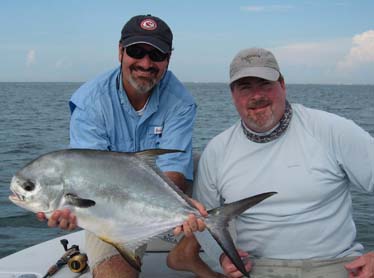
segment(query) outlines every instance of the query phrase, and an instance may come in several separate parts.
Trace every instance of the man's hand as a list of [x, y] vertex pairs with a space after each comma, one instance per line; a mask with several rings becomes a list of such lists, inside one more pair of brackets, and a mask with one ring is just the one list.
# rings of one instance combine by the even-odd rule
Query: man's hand
[[[192, 236], [194, 232], [199, 231], [201, 231], [200, 232], [204, 230], [206, 226], [203, 220], [199, 218], [192, 214], [190, 214], [188, 218], [181, 226], [177, 226], [174, 230], [173, 232], [175, 236], [179, 236], [178, 235], [183, 232], [185, 236], [190, 237]], [[203, 217], [207, 217], [209, 215], [208, 214], [205, 208], [202, 204], [197, 201], [193, 199], [190, 199], [191, 203], [195, 206]]]
[[[73, 230], [77, 227], [77, 223], [76, 216], [72, 213], [71, 213], [69, 209], [65, 208], [66, 209], [58, 210], [54, 211], [51, 216], [48, 220], [48, 226], [51, 227], [59, 227], [64, 230]], [[39, 211], [36, 215], [39, 221], [43, 221], [47, 220], [45, 214]]]
[[369, 252], [369, 253], [362, 255], [352, 262], [345, 265], [345, 267], [349, 273], [349, 278], [357, 277], [362, 278], [374, 278], [374, 252]]
[[[243, 275], [236, 267], [227, 256], [223, 253], [220, 258], [220, 263], [222, 267], [224, 273], [227, 277], [228, 278], [234, 278], [243, 277]], [[248, 257], [249, 255], [248, 253], [238, 249], [238, 252], [245, 265], [245, 269], [246, 269], [248, 273], [251, 269], [252, 265]]]

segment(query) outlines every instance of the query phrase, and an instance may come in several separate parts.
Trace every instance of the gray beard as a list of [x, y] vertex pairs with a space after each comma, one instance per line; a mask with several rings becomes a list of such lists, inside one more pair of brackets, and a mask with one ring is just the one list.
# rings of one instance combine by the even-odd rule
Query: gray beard
[[146, 82], [139, 82], [131, 76], [129, 76], [128, 80], [131, 86], [135, 89], [137, 93], [142, 94], [147, 94], [154, 88], [157, 83], [157, 82], [156, 78], [153, 78]]

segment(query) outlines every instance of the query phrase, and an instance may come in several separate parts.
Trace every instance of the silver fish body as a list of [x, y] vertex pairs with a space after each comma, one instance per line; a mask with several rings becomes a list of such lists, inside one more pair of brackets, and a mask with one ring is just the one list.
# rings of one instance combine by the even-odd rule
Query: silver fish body
[[[154, 166], [154, 160], [157, 155], [176, 151], [168, 150], [152, 150], [135, 153], [122, 153], [93, 150], [70, 149], [49, 153], [34, 160], [18, 171], [12, 179], [10, 188], [13, 193], [9, 199], [16, 204], [34, 212], [43, 212], [48, 216], [57, 209], [68, 207], [77, 217], [77, 225], [94, 233], [104, 241], [112, 244], [133, 267], [140, 270], [140, 263], [131, 250], [147, 242], [150, 238], [167, 231], [183, 223], [191, 212], [201, 218], [199, 213], [189, 202], [188, 198]], [[226, 225], [229, 219], [275, 193], [271, 192], [245, 199], [244, 203], [232, 206], [231, 209], [217, 209], [206, 219], [207, 227], [221, 246], [243, 273], [247, 275], [230, 237], [226, 230]]]

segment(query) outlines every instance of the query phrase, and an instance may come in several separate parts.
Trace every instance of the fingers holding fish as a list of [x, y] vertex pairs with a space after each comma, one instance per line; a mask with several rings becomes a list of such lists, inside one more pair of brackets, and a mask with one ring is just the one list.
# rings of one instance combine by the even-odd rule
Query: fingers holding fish
[[196, 224], [192, 221], [194, 221], [193, 216], [194, 215], [189, 215], [188, 220], [183, 223], [183, 231], [185, 236], [187, 237], [191, 237], [193, 233], [193, 229], [196, 229]]
[[182, 232], [182, 226], [178, 226], [174, 228], [173, 232], [174, 236], [177, 236], [181, 234]]
[[198, 210], [203, 217], [207, 217], [208, 215], [208, 213], [203, 204], [194, 199], [190, 198], [190, 201], [193, 206], [197, 209], [198, 209]]
[[185, 223], [190, 229], [191, 230], [191, 234], [190, 234], [186, 235], [189, 236], [193, 233], [198, 231], [200, 232], [204, 231], [206, 227], [205, 223], [203, 219], [196, 216], [197, 215], [190, 214], [187, 221]]
[[59, 227], [62, 229], [69, 230], [73, 230], [77, 228], [77, 222], [75, 214], [71, 213], [70, 213], [68, 217], [69, 218], [63, 218], [61, 219]]
[[[177, 226], [173, 231], [174, 235], [177, 236], [183, 232], [185, 236], [190, 237], [193, 233], [197, 231], [201, 232], [205, 230], [206, 226], [205, 222], [202, 218], [196, 217], [197, 216], [193, 214], [189, 214], [188, 218], [181, 226]], [[196, 208], [203, 217], [207, 217], [208, 213], [204, 206], [199, 202], [191, 198], [189, 198], [190, 203]]]
[[43, 222], [47, 220], [47, 219], [44, 213], [43, 212], [39, 212], [35, 214], [37, 215], [36, 216], [39, 221]]
[[60, 218], [57, 223], [57, 224], [60, 228], [64, 230], [68, 230], [69, 224], [68, 220], [67, 220], [64, 218]]
[[206, 226], [204, 221], [193, 214], [189, 214], [188, 218], [181, 226], [177, 226], [174, 230], [174, 235], [176, 236], [182, 233], [183, 232], [187, 238], [192, 236], [194, 232], [200, 231], [200, 232], [204, 230]]
[[198, 227], [198, 231], [200, 232], [204, 231], [206, 227], [205, 223], [202, 219], [198, 218], [197, 221]]
[[51, 227], [56, 227], [58, 226], [58, 222], [61, 214], [61, 211], [59, 210], [57, 210], [53, 212], [51, 216], [48, 220], [48, 226]]
[[177, 236], [183, 232], [185, 236], [189, 237], [192, 236], [193, 232], [196, 231], [198, 226], [196, 222], [196, 217], [192, 214], [191, 213], [188, 217], [188, 220], [184, 221], [182, 225], [176, 227], [173, 231], [174, 235]]
[[70, 224], [68, 229], [71, 230], [73, 230], [77, 228], [78, 227], [77, 224], [77, 220], [76, 215], [72, 214], [70, 216]]
[[194, 232], [198, 231], [199, 226], [197, 222], [198, 219], [197, 219], [195, 215], [191, 214], [188, 216], [188, 220], [183, 223], [183, 231], [185, 235], [185, 236], [190, 237], [192, 236]]
[[53, 212], [51, 216], [48, 220], [48, 226], [51, 227], [55, 227], [59, 226], [61, 220], [60, 220], [62, 212], [61, 210], [57, 210]]
[[64, 230], [74, 230], [77, 226], [77, 222], [76, 217], [69, 209], [65, 208], [66, 209], [58, 210], [54, 211], [48, 221], [48, 226], [51, 227], [58, 227]]
[[[228, 278], [236, 278], [243, 277], [243, 273], [237, 269], [237, 268], [232, 262], [229, 258], [228, 256], [223, 253], [220, 258], [220, 262], [224, 273]], [[252, 265], [248, 257], [249, 255], [248, 253], [238, 249], [238, 253], [242, 260], [245, 265], [245, 268], [248, 273], [252, 269]]]

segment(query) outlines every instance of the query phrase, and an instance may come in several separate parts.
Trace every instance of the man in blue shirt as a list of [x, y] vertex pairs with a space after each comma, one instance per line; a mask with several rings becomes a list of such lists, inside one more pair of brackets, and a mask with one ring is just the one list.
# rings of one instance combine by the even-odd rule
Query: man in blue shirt
[[[172, 32], [167, 24], [159, 18], [149, 15], [140, 15], [132, 18], [123, 27], [119, 44], [119, 58], [120, 66], [82, 85], [74, 94], [69, 103], [71, 112], [70, 133], [70, 147], [96, 149], [112, 151], [133, 152], [154, 148], [183, 150], [183, 153], [167, 154], [159, 157], [156, 162], [159, 167], [181, 190], [186, 191], [187, 187], [186, 179], [192, 179], [193, 172], [192, 157], [192, 132], [196, 109], [196, 105], [193, 98], [183, 85], [168, 68], [172, 50]], [[139, 274], [127, 264], [113, 247], [101, 241], [92, 234], [88, 233], [86, 246], [94, 276], [101, 277], [135, 277]], [[55, 211], [48, 221], [48, 226], [71, 230], [76, 228], [76, 217], [67, 210]], [[38, 218], [42, 220], [46, 217], [38, 212]]]

